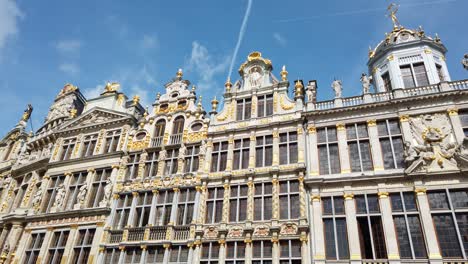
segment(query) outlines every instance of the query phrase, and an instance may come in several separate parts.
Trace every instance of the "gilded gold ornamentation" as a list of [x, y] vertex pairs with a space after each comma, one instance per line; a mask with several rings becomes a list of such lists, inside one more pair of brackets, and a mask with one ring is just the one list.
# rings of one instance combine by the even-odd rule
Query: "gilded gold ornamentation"
[[423, 187], [419, 188], [415, 188], [415, 190], [414, 190], [417, 196], [418, 195], [422, 195], [426, 194], [426, 188], [422, 188]]
[[450, 117], [451, 116], [457, 116], [458, 114], [458, 109], [456, 108], [451, 108], [447, 110], [447, 111]]
[[378, 197], [382, 199], [383, 198], [388, 198], [389, 194], [388, 192], [378, 192]]
[[368, 127], [372, 127], [376, 126], [376, 120], [374, 119], [369, 119], [371, 120], [367, 120], [367, 123]]
[[286, 67], [287, 66], [283, 65], [282, 70], [280, 73], [282, 81], [287, 81], [288, 72], [286, 71]]
[[400, 122], [408, 122], [409, 120], [409, 115], [401, 115], [399, 116]]
[[286, 95], [282, 94], [280, 97], [280, 104], [282, 109], [285, 110], [289, 110], [293, 109], [295, 105], [294, 103], [290, 103], [286, 102]]
[[147, 148], [149, 145], [150, 140], [150, 136], [149, 133], [147, 133], [144, 139], [139, 141], [134, 141], [136, 140], [132, 138], [132, 140], [129, 139], [129, 149], [133, 151], [141, 150]]
[[249, 62], [257, 61], [262, 62], [271, 68], [272, 64], [270, 60], [262, 57], [260, 52], [255, 51], [251, 53], [250, 53], [247, 58], [247, 61], [242, 64], [239, 69], [239, 73], [243, 74], [243, 71]]
[[316, 194], [314, 195], [312, 195], [311, 198], [312, 202], [320, 202], [321, 198], [320, 195]]
[[307, 128], [308, 133], [311, 134], [315, 134], [316, 132], [316, 127], [311, 125], [310, 124]]
[[34, 178], [30, 183], [24, 197], [22, 202], [22, 206], [25, 207], [28, 205], [30, 199], [35, 186], [37, 182], [37, 179]]
[[273, 113], [276, 113], [277, 109], [278, 101], [278, 96], [279, 98], [278, 92], [275, 91], [273, 94]]
[[433, 51], [427, 48], [423, 50], [425, 51], [424, 52], [427, 54], [431, 54], [432, 52]]
[[297, 133], [298, 135], [302, 135], [304, 130], [303, 129], [302, 127], [298, 127], [297, 129]]
[[395, 58], [393, 57], [395, 56], [391, 55], [387, 57], [388, 61], [391, 61]]
[[350, 200], [354, 199], [354, 194], [352, 193], [345, 193], [343, 196], [345, 200]]
[[61, 147], [61, 146], [63, 139], [64, 138], [60, 138], [58, 139], [57, 140], [55, 146], [54, 152], [53, 153], [52, 160], [56, 160], [57, 158], [58, 153]]
[[337, 123], [336, 126], [337, 130], [340, 131], [344, 131], [345, 130], [345, 126], [344, 123]]

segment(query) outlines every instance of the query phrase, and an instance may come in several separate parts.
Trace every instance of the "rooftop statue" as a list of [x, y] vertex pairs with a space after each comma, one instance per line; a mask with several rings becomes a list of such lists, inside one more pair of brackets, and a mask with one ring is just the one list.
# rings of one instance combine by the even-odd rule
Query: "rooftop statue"
[[331, 87], [333, 88], [335, 94], [335, 98], [341, 98], [342, 96], [342, 81], [340, 80], [334, 80], [332, 83]]
[[465, 54], [463, 59], [462, 60], [463, 67], [467, 70], [468, 70], [468, 53], [466, 54]]
[[367, 94], [370, 93], [370, 87], [372, 80], [372, 76], [367, 76], [367, 74], [366, 73], [362, 73], [360, 80], [360, 81], [362, 84], [362, 86], [363, 94]]
[[396, 28], [400, 26], [400, 24], [397, 17], [396, 18], [396, 14], [398, 11], [398, 5], [392, 3], [387, 7], [387, 11], [389, 12], [387, 16], [390, 17], [394, 26], [394, 28]]

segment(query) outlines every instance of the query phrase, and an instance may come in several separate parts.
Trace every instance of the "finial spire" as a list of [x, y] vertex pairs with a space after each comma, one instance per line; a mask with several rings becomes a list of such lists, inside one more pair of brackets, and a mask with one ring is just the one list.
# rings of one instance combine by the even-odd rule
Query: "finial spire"
[[215, 113], [217, 112], [217, 107], [219, 102], [218, 101], [216, 98], [216, 95], [213, 100], [211, 102], [212, 108], [212, 112]]
[[286, 71], [286, 67], [284, 64], [282, 67], [282, 71], [280, 73], [282, 80], [283, 81], [287, 81], [288, 72]]
[[392, 3], [387, 7], [388, 15], [387, 15], [392, 21], [394, 29], [400, 27], [400, 24], [398, 19], [396, 15], [396, 14], [398, 11], [399, 6], [394, 3]]
[[230, 78], [231, 77], [228, 77], [226, 82], [225, 84], [226, 92], [230, 92], [231, 90], [232, 84]]
[[182, 78], [183, 74], [183, 72], [181, 68], [179, 68], [176, 75], [178, 79], [179, 77], [179, 79]]

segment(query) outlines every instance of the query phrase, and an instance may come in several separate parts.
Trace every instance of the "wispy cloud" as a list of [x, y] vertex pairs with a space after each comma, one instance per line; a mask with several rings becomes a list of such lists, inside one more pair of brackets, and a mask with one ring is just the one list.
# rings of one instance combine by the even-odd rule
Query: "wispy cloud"
[[217, 85], [214, 79], [216, 75], [226, 72], [226, 70], [229, 65], [230, 56], [221, 57], [220, 59], [215, 59], [209, 52], [207, 48], [196, 41], [192, 42], [192, 49], [190, 57], [186, 64], [187, 70], [196, 73], [199, 77], [197, 87], [202, 90], [207, 90], [211, 88], [216, 88]]
[[145, 34], [142, 39], [141, 42], [141, 47], [144, 49], [152, 49], [156, 47], [157, 47], [157, 40], [156, 36], [151, 35], [147, 35]]
[[89, 88], [83, 89], [83, 94], [85, 97], [89, 99], [98, 97], [104, 90], [105, 85], [101, 84], [99, 84], [92, 88]]
[[0, 52], [4, 47], [8, 39], [14, 36], [18, 33], [18, 20], [24, 17], [24, 15], [17, 5], [14, 0], [0, 0]]
[[73, 39], [70, 39], [66, 40], [61, 40], [56, 43], [56, 48], [58, 52], [62, 55], [69, 56], [78, 56], [82, 45], [82, 42], [79, 40]]
[[273, 35], [273, 37], [280, 46], [285, 46], [287, 42], [286, 40], [280, 33], [276, 32]]
[[78, 65], [74, 63], [63, 63], [59, 65], [59, 70], [67, 74], [71, 75], [75, 75], [79, 73], [80, 71], [80, 69]]

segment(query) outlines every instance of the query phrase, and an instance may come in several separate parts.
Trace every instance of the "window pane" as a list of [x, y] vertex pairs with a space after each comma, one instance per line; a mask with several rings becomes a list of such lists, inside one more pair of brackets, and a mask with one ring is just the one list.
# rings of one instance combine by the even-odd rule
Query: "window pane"
[[457, 258], [463, 257], [459, 246], [456, 232], [453, 220], [451, 215], [447, 214], [441, 214], [439, 215], [433, 215], [434, 224], [436, 229], [439, 245], [442, 252], [442, 256], [448, 258], [452, 257]]
[[428, 192], [427, 194], [429, 202], [430, 208], [433, 209], [449, 209], [449, 206], [447, 196], [445, 191], [439, 191], [435, 192]]
[[324, 219], [324, 227], [325, 237], [326, 255], [327, 259], [336, 259], [335, 237], [334, 230], [333, 219]]

